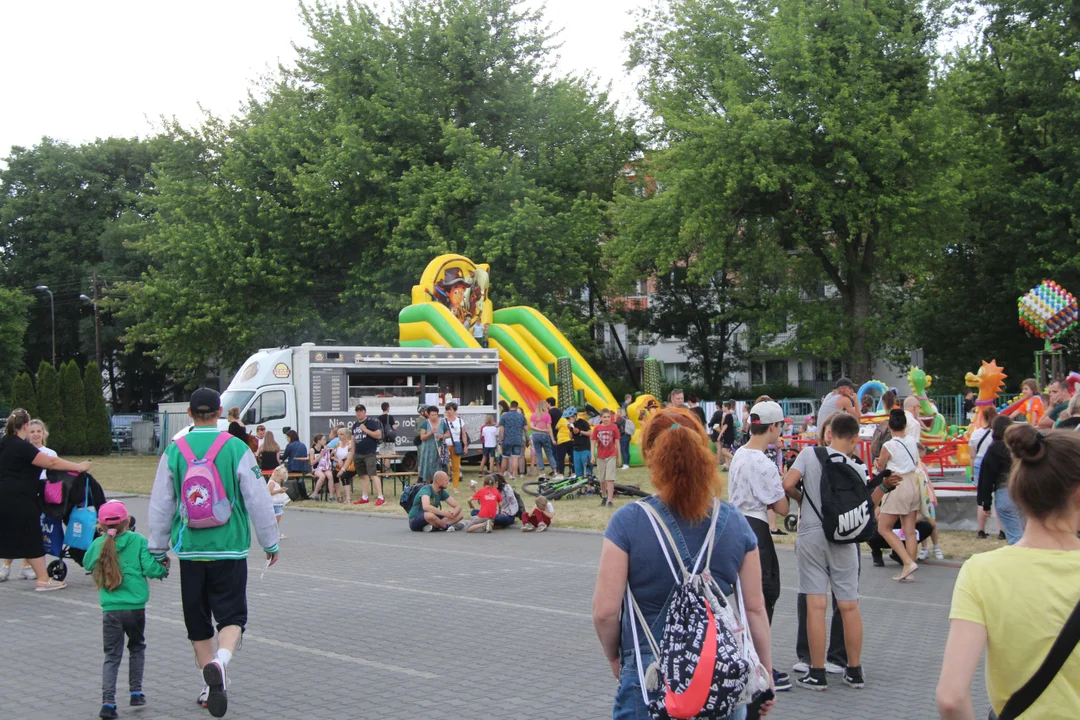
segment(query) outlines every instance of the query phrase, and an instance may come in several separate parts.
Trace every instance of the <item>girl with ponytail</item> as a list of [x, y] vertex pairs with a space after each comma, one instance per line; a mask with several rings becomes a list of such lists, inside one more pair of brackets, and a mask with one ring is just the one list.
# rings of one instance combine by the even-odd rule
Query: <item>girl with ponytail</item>
[[[1080, 718], [1080, 653], [1072, 651], [1040, 694], [1017, 692], [1036, 675], [1071, 615], [1080, 614], [1080, 537], [1080, 433], [1069, 430], [1042, 431], [1030, 424], [1014, 424], [1003, 433], [1012, 457], [1007, 493], [1027, 521], [1019, 541], [990, 552], [976, 554], [965, 562], [955, 582], [950, 616], [951, 624], [937, 692], [937, 704], [942, 718], [973, 718], [971, 691], [973, 677], [985, 649], [986, 686], [993, 711], [1003, 717]], [[1010, 710], [1002, 715], [1007, 702]]]
[[[638, 502], [648, 504], [682, 543], [687, 558], [699, 555], [712, 525], [716, 525], [715, 544], [707, 567], [725, 593], [733, 592], [737, 580], [741, 586], [753, 644], [767, 673], [771, 676], [770, 630], [762, 588], [761, 567], [756, 537], [742, 513], [730, 503], [719, 501], [722, 481], [703, 425], [689, 409], [670, 407], [649, 416], [642, 431], [642, 453], [657, 494]], [[645, 618], [657, 636], [667, 612], [667, 600], [674, 587], [674, 579], [650, 521], [649, 511], [636, 502], [621, 507], [613, 514], [605, 534], [593, 603], [593, 623], [614, 676], [619, 682], [614, 713], [616, 720], [648, 716], [639, 684], [633, 634], [626, 614], [619, 616], [628, 584]], [[655, 659], [648, 643], [641, 647], [642, 667], [648, 667]], [[769, 700], [760, 707], [761, 717], [770, 712], [774, 701]], [[746, 717], [741, 707], [727, 719]], [[652, 701], [659, 689], [649, 696]]]
[[119, 666], [122, 658], [125, 638], [129, 652], [129, 680], [130, 704], [134, 706], [146, 705], [146, 699], [142, 692], [145, 646], [145, 607], [149, 599], [149, 589], [146, 578], [165, 578], [169, 571], [149, 553], [147, 540], [130, 529], [131, 521], [123, 502], [111, 501], [102, 505], [98, 512], [98, 522], [101, 535], [95, 539], [84, 558], [84, 568], [90, 572], [99, 591], [99, 599], [102, 609], [105, 658], [103, 673], [101, 718], [117, 718], [115, 691]]

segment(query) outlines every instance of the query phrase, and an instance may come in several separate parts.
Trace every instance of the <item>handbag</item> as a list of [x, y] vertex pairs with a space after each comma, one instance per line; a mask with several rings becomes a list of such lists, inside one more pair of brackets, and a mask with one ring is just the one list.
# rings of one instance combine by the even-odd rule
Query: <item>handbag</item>
[[86, 486], [83, 505], [74, 509], [71, 513], [65, 532], [64, 544], [71, 548], [82, 550], [88, 550], [94, 539], [97, 522], [97, 509], [89, 506], [89, 476], [86, 480]]
[[1033, 703], [1039, 698], [1062, 668], [1080, 641], [1080, 601], [1070, 615], [1043, 662], [1031, 678], [1008, 699], [1000, 716], [995, 714], [992, 708], [989, 712], [988, 720], [1013, 720], [1028, 710]]

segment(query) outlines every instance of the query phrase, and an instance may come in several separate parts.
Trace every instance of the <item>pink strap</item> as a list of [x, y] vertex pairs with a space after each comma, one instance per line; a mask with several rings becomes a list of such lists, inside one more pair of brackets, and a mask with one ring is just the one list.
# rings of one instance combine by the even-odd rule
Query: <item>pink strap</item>
[[196, 461], [196, 458], [185, 438], [183, 436], [176, 439], [175, 443], [180, 451], [186, 462], [190, 464]]
[[217, 456], [220, 451], [233, 436], [227, 432], [220, 432], [218, 436], [213, 443], [204, 457], [203, 459], [212, 463], [215, 461]]
[[[220, 451], [232, 436], [232, 435], [226, 432], [220, 432], [203, 459], [213, 462]], [[188, 464], [198, 461], [185, 437], [177, 438], [175, 442], [182, 455]]]

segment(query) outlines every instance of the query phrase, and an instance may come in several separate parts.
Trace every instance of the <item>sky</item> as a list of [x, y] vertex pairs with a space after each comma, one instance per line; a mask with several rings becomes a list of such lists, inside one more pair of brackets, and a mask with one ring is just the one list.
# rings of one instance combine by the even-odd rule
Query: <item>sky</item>
[[[127, 137], [151, 135], [160, 125], [160, 117], [174, 117], [189, 126], [199, 123], [204, 109], [222, 117], [236, 113], [254, 82], [281, 63], [290, 64], [295, 57], [292, 43], [306, 44], [306, 34], [298, 12], [298, 0], [188, 0], [182, 4], [139, 0], [0, 2], [0, 26], [5, 30], [0, 49], [0, 83], [5, 101], [0, 112], [0, 157], [6, 157], [12, 145], [33, 146], [44, 136], [76, 144], [111, 136]], [[633, 85], [624, 68], [626, 49], [622, 37], [634, 24], [629, 12], [645, 0], [546, 0], [546, 15], [553, 29], [561, 28], [558, 70], [567, 73], [591, 73], [625, 105], [634, 101]], [[526, 0], [529, 6], [540, 6], [541, 0]]]

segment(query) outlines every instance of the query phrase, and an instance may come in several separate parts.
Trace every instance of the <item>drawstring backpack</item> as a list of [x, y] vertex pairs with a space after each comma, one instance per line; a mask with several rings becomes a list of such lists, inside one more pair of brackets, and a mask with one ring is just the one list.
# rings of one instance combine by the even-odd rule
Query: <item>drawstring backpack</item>
[[[708, 570], [708, 559], [712, 556], [721, 501], [714, 501], [709, 532], [691, 571], [687, 570], [677, 543], [666, 523], [650, 504], [643, 500], [637, 502], [645, 511], [675, 580], [676, 587], [668, 602], [664, 628], [659, 644], [627, 585], [626, 603], [634, 645], [636, 664], [646, 708], [653, 720], [707, 720], [723, 718], [771, 687], [771, 680], [758, 658], [750, 636], [740, 584], [735, 582], [739, 611], [738, 617], [724, 598], [724, 594]], [[639, 623], [655, 659], [647, 669], [643, 667], [638, 630]], [[647, 694], [660, 688], [662, 681], [663, 691], [652, 701]], [[679, 565], [677, 571], [671, 555]]]

